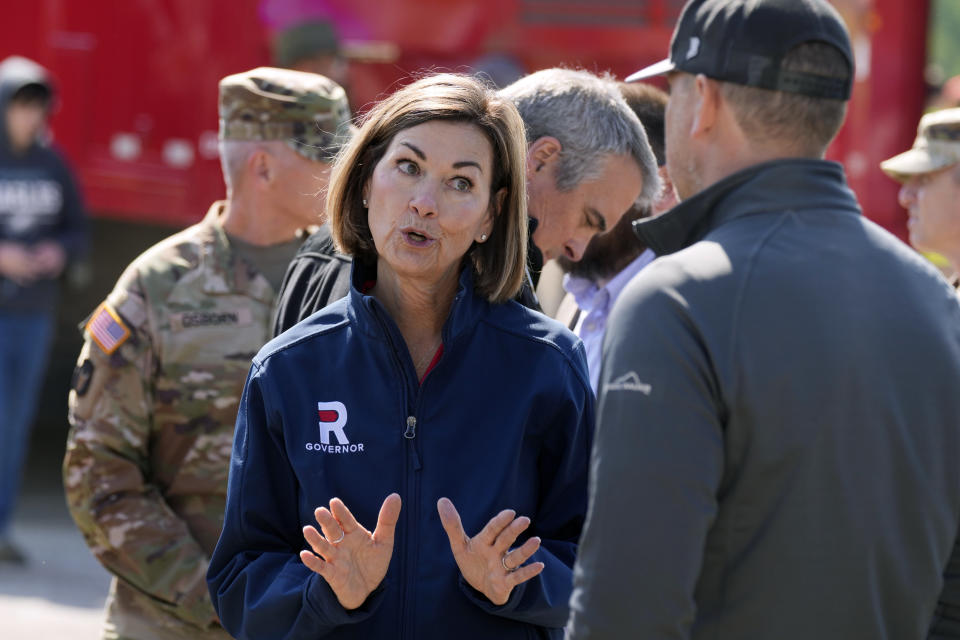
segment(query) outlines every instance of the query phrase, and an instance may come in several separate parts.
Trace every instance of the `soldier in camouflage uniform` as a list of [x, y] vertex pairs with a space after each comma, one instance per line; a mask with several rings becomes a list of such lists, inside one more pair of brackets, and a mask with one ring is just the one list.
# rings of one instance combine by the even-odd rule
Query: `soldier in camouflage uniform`
[[899, 202], [908, 212], [909, 241], [917, 250], [938, 253], [948, 261], [952, 274], [951, 281], [956, 288], [960, 283], [960, 107], [932, 112], [923, 116], [919, 123], [917, 136], [912, 148], [881, 163], [882, 171], [902, 184], [899, 194]]
[[[320, 75], [263, 68], [225, 78], [220, 84], [220, 132], [227, 199], [213, 205], [203, 221], [150, 248], [127, 268], [115, 288], [84, 325], [85, 338], [69, 399], [70, 432], [63, 472], [70, 511], [94, 554], [114, 576], [108, 600], [104, 638], [167, 640], [186, 638], [227, 638], [212, 607], [205, 580], [207, 565], [221, 530], [235, 418], [250, 359], [269, 337], [271, 310], [285, 263], [260, 268], [275, 247], [288, 247], [287, 261], [297, 249], [296, 229], [319, 221], [317, 193], [333, 155], [352, 130], [343, 89]], [[239, 143], [239, 156], [227, 146]]]

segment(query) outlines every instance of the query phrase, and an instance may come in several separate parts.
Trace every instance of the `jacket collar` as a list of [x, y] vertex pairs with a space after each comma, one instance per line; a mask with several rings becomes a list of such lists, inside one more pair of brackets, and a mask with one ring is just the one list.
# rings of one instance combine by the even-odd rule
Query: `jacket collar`
[[226, 201], [218, 201], [213, 204], [200, 224], [203, 229], [200, 238], [200, 269], [204, 275], [202, 289], [208, 295], [225, 295], [238, 293], [271, 305], [275, 296], [275, 292], [265, 277], [257, 271], [255, 267], [238, 255], [232, 246], [229, 238], [221, 224]]
[[[475, 292], [473, 284], [473, 271], [468, 260], [460, 273], [458, 289], [442, 332], [442, 340], [445, 348], [463, 334], [469, 334], [480, 318], [487, 310], [490, 303], [482, 298]], [[379, 321], [383, 321], [387, 330], [396, 337], [401, 337], [394, 321], [383, 306], [372, 296], [363, 292], [366, 284], [375, 279], [376, 264], [354, 259], [352, 265], [350, 299], [350, 306], [355, 318], [368, 333], [378, 333]]]
[[730, 220], [757, 213], [773, 213], [790, 210], [816, 209], [846, 210], [859, 215], [860, 209], [854, 194], [847, 186], [842, 167], [838, 163], [815, 159], [791, 158], [762, 163], [734, 173], [682, 202], [659, 217], [634, 221], [633, 228], [638, 237], [659, 256], [673, 253], [700, 240], [711, 230]]

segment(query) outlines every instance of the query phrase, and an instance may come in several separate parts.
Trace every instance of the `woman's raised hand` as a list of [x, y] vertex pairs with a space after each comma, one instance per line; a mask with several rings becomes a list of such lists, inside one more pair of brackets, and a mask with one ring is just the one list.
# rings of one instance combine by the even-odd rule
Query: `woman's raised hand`
[[393, 551], [395, 530], [401, 508], [401, 500], [399, 494], [393, 493], [384, 500], [380, 510], [376, 527], [372, 534], [359, 524], [347, 507], [339, 498], [330, 499], [330, 508], [320, 507], [315, 510], [315, 517], [322, 531], [322, 535], [311, 525], [303, 527], [303, 536], [314, 552], [302, 550], [299, 555], [305, 565], [325, 579], [344, 608], [350, 610], [360, 606], [385, 577]]
[[514, 586], [534, 577], [543, 571], [545, 565], [539, 561], [522, 566], [540, 547], [540, 539], [536, 537], [531, 538], [518, 548], [510, 550], [511, 546], [531, 522], [526, 516], [516, 517], [514, 510], [504, 510], [491, 519], [478, 534], [471, 538], [464, 531], [459, 514], [450, 499], [441, 498], [437, 505], [441, 522], [448, 536], [455, 560], [464, 578], [473, 588], [482, 593], [495, 605], [501, 605], [506, 603]]

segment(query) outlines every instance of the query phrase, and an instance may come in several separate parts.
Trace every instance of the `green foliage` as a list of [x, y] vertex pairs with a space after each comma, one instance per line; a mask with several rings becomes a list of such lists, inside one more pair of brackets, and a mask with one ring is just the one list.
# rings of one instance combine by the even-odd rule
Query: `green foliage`
[[930, 14], [930, 25], [928, 43], [928, 60], [942, 71], [944, 79], [960, 74], [960, 14], [960, 0], [932, 0]]

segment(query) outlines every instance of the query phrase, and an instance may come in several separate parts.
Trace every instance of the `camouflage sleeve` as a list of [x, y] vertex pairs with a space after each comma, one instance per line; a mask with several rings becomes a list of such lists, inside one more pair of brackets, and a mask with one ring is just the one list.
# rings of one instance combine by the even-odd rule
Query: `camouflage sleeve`
[[160, 488], [151, 479], [152, 381], [158, 366], [154, 356], [145, 301], [134, 279], [131, 287], [120, 285], [89, 319], [69, 399], [70, 430], [63, 470], [66, 495], [70, 512], [95, 556], [114, 575], [151, 597], [160, 608], [203, 629], [217, 622], [204, 579], [209, 560], [186, 526], [164, 500]]

